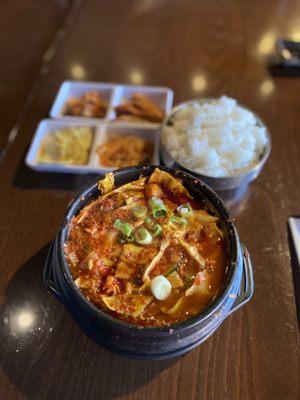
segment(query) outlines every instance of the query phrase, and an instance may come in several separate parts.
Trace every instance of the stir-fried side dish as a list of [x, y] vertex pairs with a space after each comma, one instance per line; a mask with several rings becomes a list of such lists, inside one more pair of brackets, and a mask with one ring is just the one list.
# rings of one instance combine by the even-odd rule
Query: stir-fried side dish
[[104, 166], [111, 167], [117, 167], [119, 168], [132, 166], [149, 164], [153, 155], [153, 144], [149, 141], [139, 137], [131, 135], [127, 135], [125, 136], [117, 136], [110, 139], [106, 141], [106, 142], [99, 146], [98, 151], [100, 164]]
[[73, 127], [71, 128], [63, 128], [47, 134], [44, 138], [38, 153], [38, 162], [45, 163], [59, 163], [77, 165], [83, 165], [87, 163], [90, 149], [92, 144], [93, 136], [93, 132], [91, 128], [85, 127]]
[[94, 91], [90, 91], [83, 94], [80, 98], [73, 97], [69, 98], [65, 106], [64, 115], [77, 116], [91, 118], [102, 118], [106, 115], [107, 107], [108, 106], [107, 101], [102, 98], [98, 92]]
[[131, 98], [131, 100], [117, 106], [115, 109], [118, 120], [132, 121], [133, 122], [138, 121], [143, 122], [147, 121], [154, 122], [161, 122], [164, 117], [164, 111], [153, 101], [147, 96], [140, 93], [134, 93]]
[[218, 217], [209, 214], [190, 195], [181, 182], [169, 174], [156, 168], [150, 177], [144, 177], [114, 189], [114, 177], [112, 173], [106, 175], [105, 179], [99, 182], [100, 197], [86, 206], [71, 222], [68, 240], [65, 244], [65, 253], [71, 272], [76, 284], [87, 298], [96, 306], [122, 320], [142, 326], [164, 326], [185, 320], [203, 310], [217, 295], [223, 283], [228, 262], [228, 245], [225, 234], [219, 226]]

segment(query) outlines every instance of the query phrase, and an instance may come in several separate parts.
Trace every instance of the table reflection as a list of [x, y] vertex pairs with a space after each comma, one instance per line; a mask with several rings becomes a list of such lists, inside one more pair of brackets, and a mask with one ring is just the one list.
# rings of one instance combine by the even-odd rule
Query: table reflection
[[29, 336], [37, 331], [41, 330], [42, 325], [44, 324], [45, 314], [43, 307], [33, 303], [24, 302], [24, 304], [15, 306], [7, 305], [4, 315], [3, 321], [6, 328], [7, 334], [15, 338], [19, 338], [21, 339], [28, 338]]
[[277, 38], [275, 34], [275, 32], [271, 31], [267, 32], [261, 37], [261, 38], [258, 44], [257, 49], [257, 50], [259, 54], [264, 56], [268, 55], [273, 51], [274, 45], [275, 42]]
[[137, 69], [134, 69], [129, 72], [129, 79], [132, 84], [136, 84], [138, 85], [143, 83], [144, 81], [144, 75], [141, 71]]
[[70, 68], [70, 73], [73, 78], [78, 79], [85, 79], [86, 77], [86, 71], [84, 67], [80, 64], [76, 63], [74, 64], [72, 64]]
[[207, 86], [207, 81], [206, 77], [202, 74], [197, 74], [197, 75], [193, 77], [192, 82], [192, 87], [195, 92], [201, 92], [205, 90]]
[[271, 79], [267, 79], [263, 81], [262, 82], [260, 85], [260, 92], [263, 97], [267, 97], [271, 95], [275, 89], [275, 85], [273, 81]]

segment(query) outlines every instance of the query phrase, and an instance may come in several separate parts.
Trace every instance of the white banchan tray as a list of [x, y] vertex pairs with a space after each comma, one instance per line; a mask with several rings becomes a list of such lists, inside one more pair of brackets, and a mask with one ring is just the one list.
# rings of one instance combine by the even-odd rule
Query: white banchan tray
[[[104, 173], [113, 170], [117, 168], [108, 168], [100, 164], [97, 152], [99, 145], [115, 135], [135, 135], [146, 139], [153, 142], [154, 146], [153, 156], [151, 162], [156, 165], [159, 164], [159, 148], [160, 138], [159, 123], [122, 121], [115, 120], [115, 115], [114, 108], [119, 104], [130, 99], [133, 93], [138, 92], [146, 95], [152, 99], [167, 113], [171, 112], [173, 100], [173, 92], [170, 88], [111, 84], [91, 82], [65, 81], [61, 86], [50, 112], [50, 116], [54, 119], [45, 119], [40, 122], [38, 126], [25, 159], [27, 166], [38, 171], [82, 174], [89, 173]], [[43, 138], [48, 134], [62, 128], [80, 127], [83, 126], [90, 126], [93, 132], [93, 140], [87, 165], [75, 165], [51, 163], [42, 163], [38, 162], [38, 154]], [[63, 112], [66, 101], [71, 97], [78, 97], [87, 92], [92, 90], [96, 91], [109, 102], [107, 112], [104, 118], [92, 118], [68, 116], [64, 115]]]
[[[124, 85], [92, 82], [74, 81], [65, 81], [61, 86], [52, 107], [50, 111], [50, 118], [59, 119], [85, 121], [87, 120], [97, 122], [101, 121], [106, 122], [114, 122], [114, 124], [146, 125], [159, 126], [159, 123], [147, 122], [120, 121], [116, 120], [115, 107], [131, 99], [132, 94], [137, 92], [145, 95], [151, 99], [167, 113], [171, 112], [173, 101], [173, 91], [166, 87], [145, 86], [133, 85]], [[96, 91], [108, 102], [108, 106], [106, 114], [103, 118], [94, 118], [80, 117], [64, 115], [64, 109], [66, 103], [70, 97], [79, 97], [90, 91]]]

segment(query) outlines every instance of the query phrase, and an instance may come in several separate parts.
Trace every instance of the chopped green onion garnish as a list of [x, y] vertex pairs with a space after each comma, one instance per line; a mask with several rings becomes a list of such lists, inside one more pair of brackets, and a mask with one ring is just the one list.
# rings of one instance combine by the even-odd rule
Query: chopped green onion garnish
[[186, 218], [182, 217], [171, 216], [169, 221], [174, 224], [179, 226], [183, 226], [187, 224], [187, 222], [188, 222]]
[[161, 225], [157, 224], [155, 224], [154, 228], [153, 237], [155, 237], [159, 236], [163, 233], [163, 229], [162, 229]]
[[192, 215], [193, 211], [189, 203], [188, 203], [178, 206], [177, 209], [178, 213], [183, 217], [190, 217]]
[[152, 242], [152, 237], [149, 231], [148, 230], [144, 228], [139, 228], [134, 234], [135, 241], [139, 244], [151, 244]]
[[117, 219], [114, 224], [114, 228], [115, 228], [121, 232], [122, 232], [125, 237], [129, 237], [133, 230], [133, 228], [128, 222]]
[[132, 233], [124, 238], [127, 240], [125, 241], [129, 242], [133, 242], [134, 240], [134, 234]]
[[134, 203], [135, 199], [134, 201], [134, 198], [130, 197], [125, 200], [126, 205], [130, 205], [130, 204]]
[[151, 282], [151, 286], [150, 286], [152, 294], [159, 300], [164, 300], [170, 295], [172, 288], [171, 284], [167, 278], [166, 278], [162, 275], [157, 275]]
[[134, 207], [133, 207], [132, 211], [134, 216], [139, 219], [142, 219], [146, 217], [147, 213], [147, 208], [144, 206], [138, 205]]
[[155, 220], [151, 219], [153, 218], [147, 217], [144, 221], [145, 224], [147, 228], [151, 229], [152, 230], [154, 229], [156, 222], [155, 224]]
[[162, 200], [158, 198], [154, 197], [153, 197], [149, 199], [149, 204], [151, 208], [152, 214], [154, 218], [165, 217], [167, 214], [167, 210]]

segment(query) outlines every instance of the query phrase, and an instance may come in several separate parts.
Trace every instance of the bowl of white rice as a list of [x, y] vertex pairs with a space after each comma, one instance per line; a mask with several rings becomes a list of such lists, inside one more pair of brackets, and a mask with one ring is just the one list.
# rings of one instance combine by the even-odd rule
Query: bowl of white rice
[[257, 115], [240, 104], [234, 99], [224, 96], [217, 99], [207, 99], [193, 100], [176, 106], [162, 123], [161, 132], [161, 151], [162, 161], [169, 167], [182, 169], [197, 176], [217, 191], [235, 190], [242, 187], [245, 189], [260, 173], [271, 151], [271, 138], [265, 125]]

